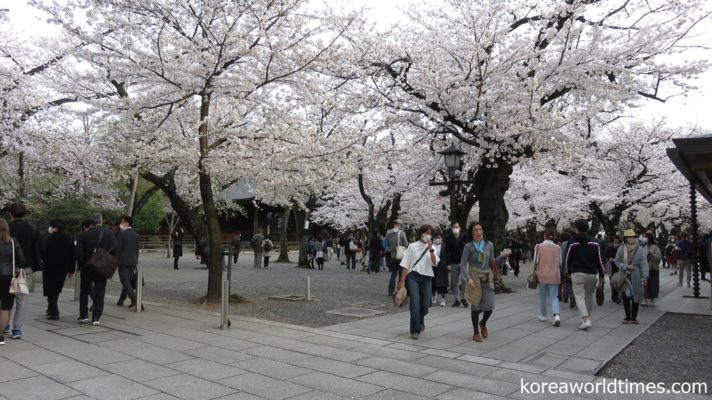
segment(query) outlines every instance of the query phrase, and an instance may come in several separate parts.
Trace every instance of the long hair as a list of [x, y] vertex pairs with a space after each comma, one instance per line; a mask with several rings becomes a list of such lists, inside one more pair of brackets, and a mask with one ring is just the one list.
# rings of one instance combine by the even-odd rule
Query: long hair
[[5, 219], [0, 218], [0, 242], [8, 243], [11, 242], [11, 238], [9, 225]]

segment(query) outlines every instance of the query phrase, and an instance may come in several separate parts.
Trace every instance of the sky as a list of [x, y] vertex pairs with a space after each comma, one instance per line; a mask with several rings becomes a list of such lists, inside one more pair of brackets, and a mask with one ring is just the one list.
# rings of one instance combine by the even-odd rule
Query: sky
[[[694, 80], [690, 82], [699, 89], [689, 91], [682, 96], [672, 98], [663, 103], [651, 100], [644, 102], [644, 107], [632, 111], [631, 115], [644, 121], [660, 118], [665, 118], [669, 126], [684, 129], [691, 127], [699, 127], [702, 132], [712, 133], [712, 112], [709, 108], [712, 104], [712, 68]], [[406, 18], [404, 13], [399, 9], [407, 6], [413, 0], [342, 0], [345, 7], [352, 8], [363, 6], [369, 8], [367, 16], [377, 22], [378, 26], [384, 28], [393, 23]], [[37, 20], [37, 12], [26, 4], [25, 0], [0, 0], [0, 9], [10, 9], [10, 22], [16, 28], [29, 35], [39, 35], [52, 33], [52, 29], [45, 23]], [[712, 43], [712, 19], [699, 27], [697, 33], [703, 38], [707, 38], [706, 43]], [[712, 50], [691, 52], [689, 57], [693, 59], [703, 58], [712, 59]], [[709, 5], [712, 10], [712, 0], [708, 0]], [[328, 3], [334, 5], [333, 0]]]

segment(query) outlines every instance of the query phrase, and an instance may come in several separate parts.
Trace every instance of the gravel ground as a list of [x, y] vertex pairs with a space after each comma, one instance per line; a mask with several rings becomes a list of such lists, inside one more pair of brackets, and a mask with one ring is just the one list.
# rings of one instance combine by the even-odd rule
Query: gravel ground
[[[327, 262], [323, 271], [298, 268], [293, 264], [270, 263], [269, 269], [253, 269], [253, 254], [249, 252], [241, 254], [237, 264], [232, 273], [232, 292], [247, 298], [247, 303], [231, 303], [230, 313], [234, 314], [311, 327], [320, 327], [352, 321], [358, 318], [325, 313], [331, 310], [354, 307], [381, 311], [385, 313], [407, 312], [407, 307], [395, 308], [387, 294], [389, 272], [366, 274], [358, 264], [356, 271], [348, 271], [335, 260]], [[201, 308], [218, 311], [220, 304], [200, 304], [198, 300], [206, 294], [207, 280], [207, 270], [202, 268], [193, 256], [181, 257], [178, 271], [173, 269], [173, 261], [155, 253], [141, 254], [139, 261], [145, 277], [144, 299], [146, 303], [154, 302]], [[312, 297], [317, 301], [289, 301], [268, 299], [269, 296], [294, 294], [305, 295], [307, 275], [311, 278]], [[107, 287], [107, 294], [118, 296], [121, 289], [117, 274]], [[294, 261], [298, 254], [292, 253], [289, 258]], [[113, 307], [113, 300], [107, 300], [108, 307]], [[523, 286], [525, 277], [518, 278]], [[453, 299], [448, 299], [448, 307]]]
[[709, 343], [709, 335], [712, 330], [712, 316], [692, 315], [671, 313], [667, 313], [651, 326], [599, 372], [599, 375], [611, 378], [626, 379], [637, 382], [662, 382], [666, 383], [681, 382], [706, 382], [712, 391], [712, 372], [709, 367], [712, 359], [712, 347]]

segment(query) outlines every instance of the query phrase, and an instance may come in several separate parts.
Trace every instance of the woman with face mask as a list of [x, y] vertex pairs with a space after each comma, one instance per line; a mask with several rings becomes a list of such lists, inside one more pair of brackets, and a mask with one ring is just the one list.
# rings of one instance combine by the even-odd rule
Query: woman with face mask
[[[461, 261], [461, 281], [466, 282], [465, 297], [470, 304], [472, 325], [474, 332], [472, 339], [477, 342], [481, 342], [488, 337], [487, 321], [493, 313], [495, 296], [494, 289], [495, 280], [499, 279], [499, 272], [494, 255], [494, 246], [492, 242], [485, 239], [482, 225], [477, 222], [470, 225], [471, 240], [464, 249]], [[479, 317], [482, 312], [483, 317], [480, 322]]]
[[435, 305], [439, 296], [440, 299], [440, 306], [443, 307], [446, 305], [446, 297], [449, 283], [447, 265], [442, 253], [444, 248], [442, 236], [440, 232], [435, 232], [433, 242], [433, 247], [440, 260], [437, 267], [434, 269], [434, 273], [432, 299], [432, 304]]
[[422, 225], [416, 233], [417, 240], [409, 245], [400, 263], [401, 271], [401, 276], [398, 289], [406, 287], [409, 297], [410, 319], [410, 334], [412, 339], [418, 339], [425, 328], [424, 319], [431, 304], [433, 269], [438, 266], [440, 259], [432, 243], [433, 229], [430, 225]]
[[619, 247], [616, 255], [615, 262], [621, 271], [628, 275], [627, 281], [620, 293], [623, 300], [625, 314], [625, 318], [622, 324], [638, 324], [637, 316], [639, 305], [643, 298], [644, 290], [649, 274], [649, 267], [647, 259], [647, 255], [643, 248], [639, 245], [637, 236], [631, 228], [624, 231], [624, 244]]
[[657, 298], [659, 294], [659, 268], [662, 258], [662, 254], [660, 249], [657, 245], [652, 232], [646, 232], [646, 236], [644, 240], [643, 248], [649, 265], [649, 276], [645, 287], [644, 300], [641, 305], [646, 306], [654, 306], [654, 302]]

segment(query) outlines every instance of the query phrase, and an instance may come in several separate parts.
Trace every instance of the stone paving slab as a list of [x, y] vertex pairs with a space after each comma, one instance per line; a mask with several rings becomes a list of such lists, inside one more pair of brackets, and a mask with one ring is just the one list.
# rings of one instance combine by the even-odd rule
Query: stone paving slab
[[282, 400], [309, 392], [313, 389], [287, 381], [283, 381], [253, 373], [246, 373], [217, 381], [217, 383], [257, 396], [272, 400]]
[[43, 376], [29, 377], [31, 378], [18, 379], [0, 383], [0, 393], [9, 400], [51, 400], [60, 399], [82, 394], [71, 388]]
[[187, 374], [182, 374], [161, 378], [145, 382], [146, 385], [179, 398], [187, 400], [208, 400], [234, 393], [236, 390], [232, 388]]
[[158, 391], [142, 384], [127, 379], [119, 376], [109, 375], [69, 383], [68, 386], [78, 391], [98, 400], [129, 400], [136, 399], [159, 393]]

